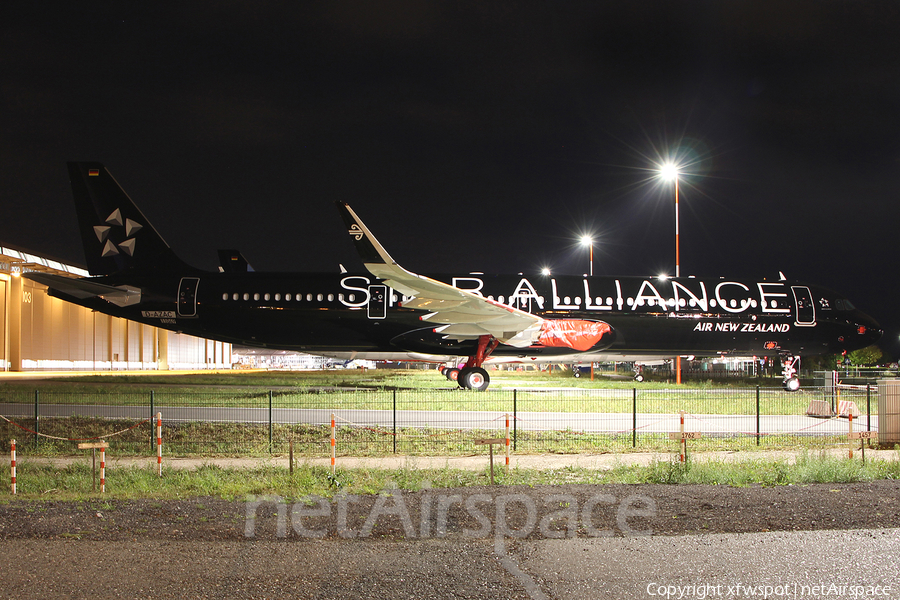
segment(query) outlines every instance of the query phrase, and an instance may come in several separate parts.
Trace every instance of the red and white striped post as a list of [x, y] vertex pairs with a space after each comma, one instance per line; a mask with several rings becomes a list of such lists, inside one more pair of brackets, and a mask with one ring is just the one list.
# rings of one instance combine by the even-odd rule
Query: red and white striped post
[[330, 440], [331, 452], [331, 471], [333, 477], [335, 474], [335, 467], [336, 445], [336, 431], [335, 416], [332, 412], [331, 419], [331, 436]]
[[506, 430], [505, 439], [505, 463], [508, 471], [510, 464], [510, 415], [507, 413], [505, 416], [505, 432]]
[[685, 462], [686, 450], [686, 440], [684, 436], [685, 430], [685, 411], [681, 409], [680, 414], [680, 430], [681, 438], [680, 443], [681, 447], [680, 462], [683, 463]]
[[11, 443], [11, 494], [14, 495], [16, 494], [16, 440], [12, 438]]
[[853, 457], [853, 448], [854, 440], [852, 439], [853, 427], [853, 413], [852, 409], [848, 411], [848, 417], [849, 437], [848, 435], [849, 443], [849, 458], [852, 459]]
[[156, 430], [157, 446], [157, 458], [158, 476], [162, 476], [162, 456], [161, 415], [161, 411], [157, 415], [157, 426]]
[[105, 480], [105, 448], [101, 446], [100, 451], [100, 492], [105, 494]]

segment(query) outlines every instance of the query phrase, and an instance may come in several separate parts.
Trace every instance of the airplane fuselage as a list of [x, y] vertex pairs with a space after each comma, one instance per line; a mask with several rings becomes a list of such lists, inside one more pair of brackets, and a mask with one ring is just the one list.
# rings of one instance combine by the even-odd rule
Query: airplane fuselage
[[[606, 322], [612, 333], [584, 352], [641, 355], [810, 355], [837, 353], [873, 344], [880, 335], [877, 323], [833, 291], [797, 282], [680, 278], [470, 275], [436, 275], [431, 278], [548, 320], [562, 319]], [[114, 275], [92, 279], [109, 286], [127, 285], [141, 290], [140, 303], [119, 307], [99, 298], [77, 299], [52, 291], [68, 300], [105, 312], [170, 330], [243, 345], [328, 354], [345, 352], [396, 357], [398, 353], [445, 356], [471, 356], [477, 343], [471, 339], [459, 339], [441, 329], [440, 324], [421, 320], [429, 312], [402, 306], [407, 299], [368, 273], [321, 274], [260, 273], [215, 273], [195, 271], [184, 275]], [[493, 356], [549, 357], [573, 354], [573, 348], [548, 346], [538, 343], [527, 347], [497, 346]]]
[[364, 273], [254, 273], [240, 254], [224, 250], [220, 273], [201, 272], [180, 260], [101, 162], [69, 162], [68, 167], [88, 269], [94, 278], [73, 279], [46, 273], [29, 273], [25, 276], [47, 286], [52, 295], [109, 314], [179, 332], [236, 344], [338, 356], [396, 360], [406, 358], [446, 362], [462, 356], [466, 361], [443, 371], [463, 388], [483, 391], [489, 386], [489, 375], [481, 366], [488, 360], [516, 359], [565, 362], [624, 356], [739, 355], [780, 357], [786, 389], [797, 389], [796, 357], [854, 350], [874, 343], [882, 333], [876, 322], [834, 292], [798, 282], [679, 278], [451, 275], [425, 276], [409, 271], [396, 262], [347, 203], [335, 203], [365, 269]]

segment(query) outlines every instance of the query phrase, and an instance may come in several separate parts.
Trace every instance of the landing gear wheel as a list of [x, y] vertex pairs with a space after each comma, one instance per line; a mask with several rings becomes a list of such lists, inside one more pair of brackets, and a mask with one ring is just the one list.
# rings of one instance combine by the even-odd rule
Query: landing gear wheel
[[788, 379], [783, 382], [783, 386], [786, 391], [790, 392], [794, 392], [800, 390], [800, 382], [798, 378], [794, 377]]
[[448, 380], [456, 382], [460, 373], [460, 370], [456, 368], [448, 368], [450, 369], [445, 369], [444, 374]]
[[490, 382], [490, 378], [487, 372], [483, 369], [479, 367], [463, 368], [459, 374], [458, 382], [462, 387], [478, 391], [483, 391], [487, 389]]
[[634, 377], [634, 381], [638, 382], [642, 382], [644, 380], [643, 375], [639, 374], [636, 374]]

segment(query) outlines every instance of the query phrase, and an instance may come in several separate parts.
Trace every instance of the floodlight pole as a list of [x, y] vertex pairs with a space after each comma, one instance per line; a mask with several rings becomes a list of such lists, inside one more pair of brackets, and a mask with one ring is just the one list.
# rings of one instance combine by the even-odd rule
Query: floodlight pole
[[589, 260], [590, 264], [589, 269], [589, 274], [592, 278], [593, 276], [593, 244], [592, 239], [589, 243]]
[[675, 245], [676, 267], [675, 276], [680, 277], [680, 262], [679, 239], [679, 188], [678, 190], [679, 180], [677, 174], [674, 179], [675, 181]]
[[589, 274], [592, 278], [593, 274], [593, 239], [586, 234], [581, 237], [580, 243], [589, 247]]
[[[675, 274], [676, 278], [680, 277], [680, 254], [679, 239], [680, 235], [679, 226], [679, 179], [677, 173], [674, 178], [675, 182], [675, 246], [676, 268]], [[676, 384], [681, 385], [681, 358], [680, 355], [676, 357]]]

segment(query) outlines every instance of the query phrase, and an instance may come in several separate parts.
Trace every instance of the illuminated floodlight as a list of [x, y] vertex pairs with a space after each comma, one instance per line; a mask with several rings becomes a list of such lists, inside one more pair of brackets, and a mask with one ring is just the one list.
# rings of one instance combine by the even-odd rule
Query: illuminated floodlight
[[680, 174], [680, 166], [672, 162], [667, 162], [658, 166], [658, 172], [660, 177], [668, 181], [676, 181]]
[[551, 271], [550, 270], [548, 267], [545, 267], [541, 269], [541, 274], [545, 276], [549, 276], [551, 275]]

